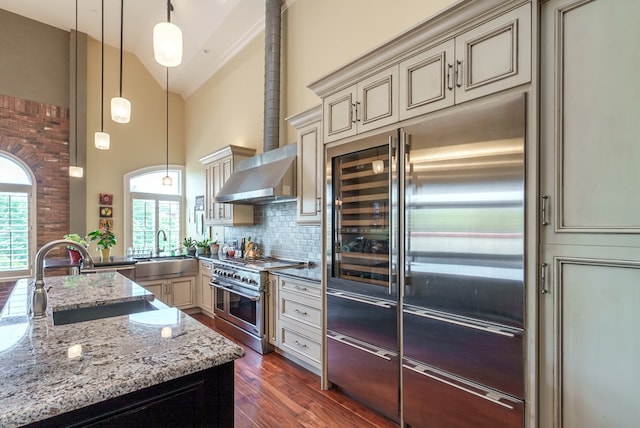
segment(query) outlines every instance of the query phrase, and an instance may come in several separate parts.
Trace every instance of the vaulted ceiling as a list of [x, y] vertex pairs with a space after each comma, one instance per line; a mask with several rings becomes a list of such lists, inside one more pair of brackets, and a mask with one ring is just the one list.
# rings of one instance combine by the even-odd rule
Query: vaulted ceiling
[[[174, 10], [171, 14], [171, 20], [183, 31], [183, 63], [169, 71], [169, 83], [171, 91], [188, 97], [252, 39], [264, 30], [265, 0], [171, 0]], [[167, 0], [124, 0], [124, 15], [123, 40], [124, 50], [135, 54], [161, 86], [165, 86], [165, 68], [155, 62], [153, 57], [152, 34], [154, 24], [167, 20]], [[75, 28], [75, 0], [0, 0], [0, 8], [67, 31]], [[78, 0], [78, 30], [97, 40], [101, 41], [101, 0]], [[105, 44], [119, 49], [120, 43], [120, 0], [104, 0]], [[294, 0], [287, 0], [285, 4], [290, 5]]]

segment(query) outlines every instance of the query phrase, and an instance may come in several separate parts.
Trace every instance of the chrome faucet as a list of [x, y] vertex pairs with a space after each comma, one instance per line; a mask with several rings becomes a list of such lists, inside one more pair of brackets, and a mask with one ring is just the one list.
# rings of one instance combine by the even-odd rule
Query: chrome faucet
[[156, 249], [156, 255], [158, 255], [158, 257], [163, 250], [164, 252], [164, 247], [161, 249], [159, 245], [159, 237], [161, 232], [163, 236], [163, 241], [166, 242], [167, 240], [166, 232], [162, 229], [159, 229], [156, 234], [156, 246], [155, 251]]
[[38, 250], [35, 256], [34, 266], [35, 270], [35, 278], [34, 287], [31, 300], [31, 311], [33, 317], [42, 317], [46, 315], [47, 301], [47, 290], [45, 289], [44, 274], [44, 262], [46, 254], [52, 249], [62, 245], [74, 247], [82, 254], [81, 268], [93, 268], [95, 263], [85, 247], [76, 242], [69, 240], [62, 239], [52, 241], [45, 244]]

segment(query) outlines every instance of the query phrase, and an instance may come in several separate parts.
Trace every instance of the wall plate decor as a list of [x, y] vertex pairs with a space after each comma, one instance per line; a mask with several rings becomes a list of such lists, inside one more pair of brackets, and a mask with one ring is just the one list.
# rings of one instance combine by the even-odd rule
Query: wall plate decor
[[99, 203], [102, 205], [112, 205], [113, 203], [113, 194], [100, 193], [99, 198]]
[[100, 219], [99, 220], [99, 229], [113, 230], [113, 221], [112, 219], [108, 219], [102, 218]]
[[113, 215], [112, 207], [102, 206], [99, 209], [99, 216], [103, 218], [111, 218]]

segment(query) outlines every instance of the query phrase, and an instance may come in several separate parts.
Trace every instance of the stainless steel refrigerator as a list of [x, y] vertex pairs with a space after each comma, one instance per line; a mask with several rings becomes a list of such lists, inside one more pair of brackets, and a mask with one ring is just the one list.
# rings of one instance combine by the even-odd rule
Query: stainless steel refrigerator
[[327, 218], [327, 370], [329, 382], [390, 418], [410, 426], [459, 427], [522, 427], [524, 407], [524, 181], [525, 95], [513, 95], [444, 110], [392, 132], [369, 137], [328, 149]]

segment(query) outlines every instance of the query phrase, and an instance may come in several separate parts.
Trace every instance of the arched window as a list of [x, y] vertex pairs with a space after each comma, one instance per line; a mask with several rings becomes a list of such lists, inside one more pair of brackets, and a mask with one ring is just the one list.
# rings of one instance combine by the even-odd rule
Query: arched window
[[32, 257], [33, 245], [35, 238], [35, 180], [32, 172], [21, 160], [6, 152], [0, 151], [0, 278], [7, 279], [30, 276], [30, 261]]
[[[127, 217], [124, 223], [130, 225], [126, 238], [126, 246], [132, 248], [139, 253], [156, 253], [156, 243], [162, 252], [167, 253], [179, 248], [181, 241], [183, 220], [181, 215], [183, 202], [182, 187], [182, 168], [171, 167], [168, 172], [173, 181], [171, 186], [162, 185], [162, 179], [166, 174], [165, 167], [153, 167], [135, 171], [125, 175], [125, 212]], [[160, 239], [156, 242], [159, 231], [164, 231], [167, 241], [163, 239], [164, 235], [160, 234]]]

